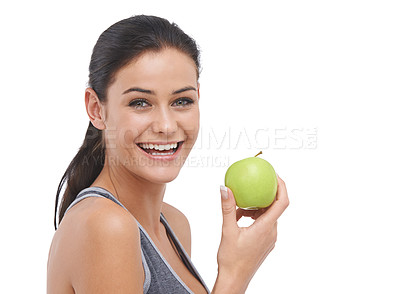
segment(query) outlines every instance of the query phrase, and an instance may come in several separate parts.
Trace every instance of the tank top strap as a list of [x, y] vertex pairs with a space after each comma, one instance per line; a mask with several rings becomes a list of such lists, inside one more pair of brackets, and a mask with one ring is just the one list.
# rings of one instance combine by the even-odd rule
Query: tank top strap
[[185, 265], [192, 274], [200, 283], [204, 286], [208, 293], [210, 293], [210, 292], [206, 284], [200, 275], [191, 261], [191, 259], [180, 242], [170, 226], [162, 212], [161, 213], [161, 217], [160, 219], [162, 223], [166, 229], [168, 237], [170, 237], [170, 239], [173, 243], [178, 252], [178, 254]]
[[103, 188], [99, 187], [88, 187], [79, 192], [75, 199], [69, 206], [65, 212], [64, 214], [66, 214], [69, 209], [71, 208], [80, 201], [86, 198], [91, 197], [101, 197], [106, 198], [111, 200], [122, 207], [126, 210], [127, 210], [120, 201], [113, 196], [110, 192]]

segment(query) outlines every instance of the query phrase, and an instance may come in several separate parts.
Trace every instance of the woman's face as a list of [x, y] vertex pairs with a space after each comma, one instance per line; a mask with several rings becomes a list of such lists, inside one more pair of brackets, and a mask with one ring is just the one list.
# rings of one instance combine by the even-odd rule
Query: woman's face
[[107, 102], [105, 106], [105, 126], [106, 154], [110, 164], [155, 183], [167, 183], [176, 178], [195, 142], [199, 131], [199, 87], [195, 62], [189, 56], [175, 49], [163, 49], [162, 51], [145, 53], [118, 71], [107, 92]]

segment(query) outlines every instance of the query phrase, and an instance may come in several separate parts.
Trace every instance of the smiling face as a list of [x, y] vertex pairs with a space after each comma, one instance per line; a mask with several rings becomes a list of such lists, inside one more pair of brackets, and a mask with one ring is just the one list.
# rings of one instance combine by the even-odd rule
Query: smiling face
[[147, 52], [118, 71], [107, 92], [107, 102], [103, 106], [105, 125], [104, 135], [106, 147], [106, 160], [115, 168], [124, 170], [155, 183], [166, 183], [172, 181], [176, 177], [195, 143], [199, 129], [199, 89], [196, 66], [193, 60], [187, 55], [175, 49], [168, 48], [158, 52]]

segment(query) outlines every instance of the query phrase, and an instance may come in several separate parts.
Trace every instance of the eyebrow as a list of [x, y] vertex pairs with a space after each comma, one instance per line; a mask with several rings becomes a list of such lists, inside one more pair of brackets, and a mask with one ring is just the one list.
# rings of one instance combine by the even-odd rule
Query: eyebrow
[[[149, 94], [155, 95], [154, 91], [146, 89], [144, 89], [137, 87], [133, 87], [126, 90], [122, 93], [123, 95], [132, 92], [137, 92]], [[173, 92], [171, 93], [173, 94], [179, 94], [190, 90], [197, 91], [197, 89], [191, 86], [188, 86], [177, 90]]]
[[130, 88], [126, 90], [122, 93], [123, 95], [128, 93], [131, 92], [138, 92], [150, 94], [154, 94], [154, 92], [153, 91], [140, 88], [136, 87], [132, 87], [134, 88]]
[[196, 91], [197, 91], [197, 89], [191, 86], [186, 86], [188, 87], [185, 87], [181, 89], [175, 91], [171, 94], [179, 94], [183, 92], [191, 90]]

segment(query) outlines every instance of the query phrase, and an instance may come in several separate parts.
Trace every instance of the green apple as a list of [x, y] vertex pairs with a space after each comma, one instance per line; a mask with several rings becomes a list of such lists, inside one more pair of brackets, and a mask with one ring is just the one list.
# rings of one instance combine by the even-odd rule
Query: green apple
[[277, 190], [277, 177], [274, 169], [269, 162], [257, 156], [263, 152], [260, 152], [254, 157], [247, 158], [233, 163], [228, 169], [225, 175], [225, 185], [231, 189], [234, 195], [238, 207], [245, 209], [258, 209], [268, 207], [274, 201]]

